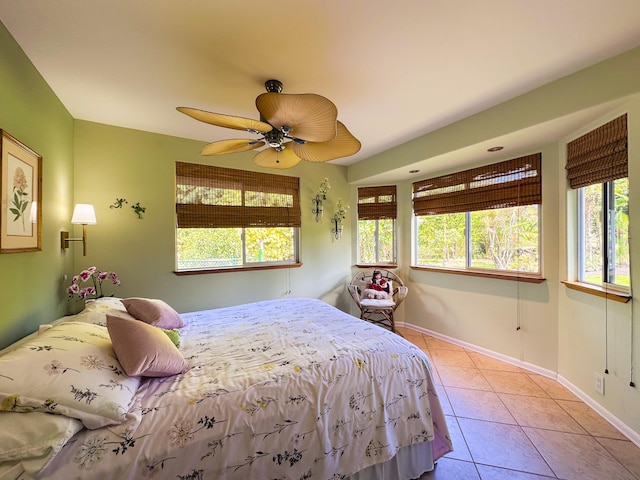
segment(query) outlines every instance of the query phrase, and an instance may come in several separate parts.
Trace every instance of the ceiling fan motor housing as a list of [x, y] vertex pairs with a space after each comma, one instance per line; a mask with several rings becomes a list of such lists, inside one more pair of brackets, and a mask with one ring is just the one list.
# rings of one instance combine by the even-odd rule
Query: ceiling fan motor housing
[[270, 131], [264, 134], [264, 138], [269, 145], [274, 148], [281, 147], [284, 140], [284, 133], [274, 128]]

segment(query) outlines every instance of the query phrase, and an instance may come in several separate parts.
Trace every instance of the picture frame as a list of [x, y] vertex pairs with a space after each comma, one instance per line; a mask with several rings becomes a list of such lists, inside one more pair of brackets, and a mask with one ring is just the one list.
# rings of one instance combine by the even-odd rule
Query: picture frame
[[0, 253], [16, 253], [38, 251], [42, 250], [42, 157], [5, 131], [0, 129], [0, 168], [1, 172], [0, 195]]

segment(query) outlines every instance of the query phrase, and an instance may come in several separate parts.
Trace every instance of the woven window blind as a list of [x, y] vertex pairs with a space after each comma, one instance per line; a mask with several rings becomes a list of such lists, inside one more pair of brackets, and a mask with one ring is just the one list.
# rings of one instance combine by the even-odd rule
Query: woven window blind
[[358, 220], [366, 220], [396, 219], [397, 213], [396, 186], [391, 184], [390, 186], [382, 186], [362, 187], [358, 188]]
[[464, 171], [420, 181], [413, 184], [413, 204], [414, 214], [418, 216], [476, 211], [497, 208], [511, 207], [541, 203], [541, 153], [534, 154]]
[[625, 114], [567, 144], [567, 161], [566, 165], [567, 175], [571, 188], [575, 189], [599, 183], [604, 183], [628, 176], [627, 133], [627, 115]]
[[301, 214], [299, 198], [299, 177], [294, 177], [180, 162], [176, 162], [176, 207], [177, 223], [179, 228], [224, 228], [257, 227], [301, 227]]

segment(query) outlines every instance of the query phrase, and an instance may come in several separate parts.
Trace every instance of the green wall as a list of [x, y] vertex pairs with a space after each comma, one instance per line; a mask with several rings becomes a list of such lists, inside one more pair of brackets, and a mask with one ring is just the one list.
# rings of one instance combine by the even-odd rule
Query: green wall
[[[324, 299], [344, 309], [349, 308], [345, 285], [348, 279], [350, 261], [350, 230], [348, 224], [343, 238], [336, 242], [331, 235], [329, 218], [338, 197], [349, 200], [349, 187], [346, 181], [346, 167], [302, 162], [297, 166], [276, 173], [300, 177], [302, 220], [300, 244], [302, 267], [298, 268], [178, 276], [173, 273], [175, 261], [175, 161], [202, 163], [248, 170], [261, 170], [252, 163], [252, 153], [202, 158], [199, 153], [204, 144], [200, 142], [76, 120], [75, 129], [75, 198], [76, 203], [91, 203], [95, 206], [98, 224], [87, 227], [89, 236], [87, 256], [83, 257], [79, 248], [74, 248], [75, 264], [77, 270], [93, 265], [102, 270], [116, 271], [123, 284], [112, 292], [119, 296], [141, 296], [162, 298], [181, 312], [232, 305], [251, 301], [282, 297], [290, 290], [293, 297], [307, 296]], [[327, 213], [321, 223], [314, 220], [311, 200], [324, 177], [329, 179], [331, 186], [325, 207]], [[142, 219], [138, 219], [130, 206], [138, 202], [147, 209]], [[125, 198], [129, 203], [121, 209], [110, 209], [116, 198]]]
[[42, 168], [42, 250], [37, 252], [0, 254], [0, 348], [37, 329], [38, 325], [62, 316], [67, 310], [67, 300], [63, 293], [62, 275], [71, 270], [71, 261], [60, 252], [60, 230], [67, 229], [71, 215], [73, 191], [73, 119], [48, 86], [0, 22], [0, 127], [43, 157]]

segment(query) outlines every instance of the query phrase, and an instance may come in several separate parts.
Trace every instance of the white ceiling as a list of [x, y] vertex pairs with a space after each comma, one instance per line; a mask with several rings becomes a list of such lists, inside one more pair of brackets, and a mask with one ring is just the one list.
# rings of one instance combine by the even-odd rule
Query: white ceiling
[[76, 0], [0, 0], [0, 19], [74, 118], [210, 142], [252, 135], [201, 123], [174, 110], [178, 105], [258, 119], [254, 98], [264, 91], [264, 82], [272, 77], [284, 82], [284, 93], [317, 93], [330, 99], [338, 106], [338, 117], [363, 144], [359, 154], [333, 162], [344, 165], [354, 163], [640, 45], [640, 3], [636, 0], [409, 0], [394, 3], [371, 0], [274, 1], [238, 0], [120, 0], [98, 1]]

